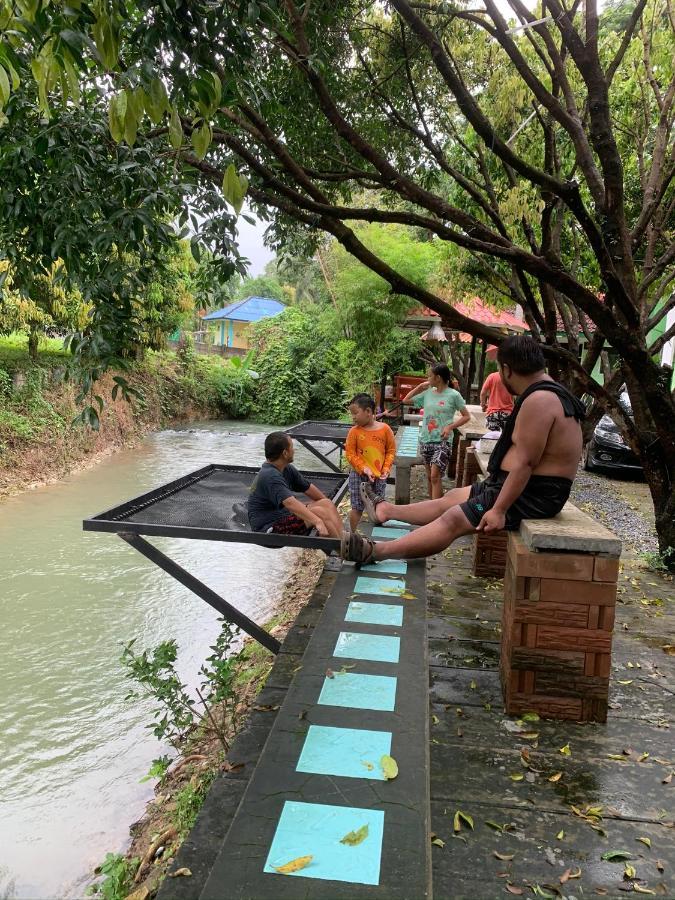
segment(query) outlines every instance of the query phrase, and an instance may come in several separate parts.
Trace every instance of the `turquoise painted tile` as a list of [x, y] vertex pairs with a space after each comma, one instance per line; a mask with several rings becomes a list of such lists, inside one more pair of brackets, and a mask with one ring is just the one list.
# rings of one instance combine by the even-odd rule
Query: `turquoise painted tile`
[[359, 576], [356, 580], [354, 590], [355, 594], [371, 594], [383, 596], [399, 596], [407, 591], [404, 580], [391, 578], [376, 578], [364, 576]]
[[399, 662], [400, 644], [400, 638], [396, 636], [377, 635], [365, 633], [340, 632], [333, 655], [340, 658], [348, 658], [395, 663]]
[[379, 761], [384, 754], [390, 755], [392, 732], [313, 725], [310, 725], [297, 766], [299, 772], [376, 780], [385, 780]]
[[388, 574], [403, 575], [407, 573], [408, 565], [406, 561], [402, 560], [388, 560], [362, 566], [360, 572], [368, 572], [382, 574]]
[[337, 673], [331, 678], [326, 677], [318, 700], [319, 705], [329, 705], [342, 707], [388, 711], [394, 711], [397, 681], [396, 677], [345, 672]]
[[410, 533], [409, 529], [405, 529], [396, 527], [392, 528], [390, 527], [379, 526], [373, 528], [371, 536], [375, 539], [393, 539], [402, 537]]
[[392, 604], [384, 604], [367, 602], [350, 601], [345, 619], [349, 622], [358, 622], [368, 624], [390, 625], [400, 627], [403, 620], [403, 606]]
[[[352, 807], [285, 801], [263, 872], [275, 874], [275, 869], [299, 857], [311, 855], [312, 859], [308, 866], [296, 872], [278, 876], [323, 879], [359, 884], [379, 885], [384, 819], [384, 811]], [[345, 835], [364, 826], [368, 825], [368, 834], [363, 842], [355, 846], [341, 843]]]

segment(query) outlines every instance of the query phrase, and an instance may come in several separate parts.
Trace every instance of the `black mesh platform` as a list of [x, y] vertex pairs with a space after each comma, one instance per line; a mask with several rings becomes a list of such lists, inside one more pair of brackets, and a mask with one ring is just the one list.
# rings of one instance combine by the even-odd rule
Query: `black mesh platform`
[[288, 435], [295, 438], [302, 438], [312, 440], [331, 440], [344, 444], [348, 433], [351, 427], [351, 423], [340, 422], [307, 420], [284, 430]]
[[[269, 535], [251, 532], [246, 515], [246, 504], [250, 488], [259, 468], [212, 464], [83, 521], [84, 530], [158, 535], [213, 540], [250, 542], [270, 546], [321, 546], [327, 539], [315, 536]], [[347, 489], [346, 475], [303, 471], [304, 475], [328, 497], [338, 503]], [[298, 498], [305, 499], [305, 495], [299, 494]]]

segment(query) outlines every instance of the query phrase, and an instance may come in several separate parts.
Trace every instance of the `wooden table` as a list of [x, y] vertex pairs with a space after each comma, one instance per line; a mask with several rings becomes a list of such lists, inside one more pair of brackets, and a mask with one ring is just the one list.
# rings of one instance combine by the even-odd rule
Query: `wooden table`
[[[464, 459], [466, 450], [472, 441], [480, 439], [487, 430], [486, 417], [480, 406], [468, 404], [467, 409], [471, 416], [470, 421], [455, 430], [456, 437], [453, 446], [453, 453], [450, 464], [450, 474], [455, 476], [456, 487], [464, 486]], [[453, 460], [456, 462], [453, 468]]]

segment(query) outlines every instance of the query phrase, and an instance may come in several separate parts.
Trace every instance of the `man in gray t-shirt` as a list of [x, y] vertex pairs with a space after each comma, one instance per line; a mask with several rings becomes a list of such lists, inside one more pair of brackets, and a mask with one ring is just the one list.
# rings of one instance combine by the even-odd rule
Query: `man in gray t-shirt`
[[[333, 503], [314, 485], [299, 472], [292, 463], [294, 456], [294, 445], [290, 437], [283, 432], [274, 432], [265, 438], [265, 452], [266, 460], [253, 482], [248, 499], [248, 518], [253, 531], [287, 534], [308, 534], [314, 527], [320, 536], [342, 537], [343, 523]], [[310, 503], [303, 503], [295, 493], [305, 493]]]

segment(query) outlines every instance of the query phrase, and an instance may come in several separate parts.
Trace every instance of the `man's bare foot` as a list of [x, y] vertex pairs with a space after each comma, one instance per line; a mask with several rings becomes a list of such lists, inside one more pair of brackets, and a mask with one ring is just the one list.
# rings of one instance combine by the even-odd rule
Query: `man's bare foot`
[[378, 525], [382, 523], [386, 519], [381, 519], [377, 512], [377, 508], [384, 498], [378, 497], [367, 482], [361, 482], [359, 489], [360, 495], [369, 518], [372, 523]]

